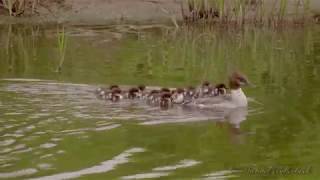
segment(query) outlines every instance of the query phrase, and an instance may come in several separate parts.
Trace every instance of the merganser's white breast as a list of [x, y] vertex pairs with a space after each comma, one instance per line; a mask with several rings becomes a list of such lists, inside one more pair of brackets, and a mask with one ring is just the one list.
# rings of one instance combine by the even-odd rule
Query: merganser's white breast
[[245, 94], [244, 93], [241, 88], [237, 88], [239, 89], [231, 90], [230, 94], [231, 98], [231, 101], [235, 106], [240, 107], [246, 107], [248, 104], [247, 98]]
[[241, 88], [237, 88], [239, 89], [232, 89], [229, 94], [223, 95], [225, 96], [211, 97], [195, 99], [196, 100], [192, 103], [189, 103], [188, 105], [200, 107], [198, 108], [225, 108], [227, 109], [232, 108], [247, 107], [248, 103], [246, 95], [244, 93]]

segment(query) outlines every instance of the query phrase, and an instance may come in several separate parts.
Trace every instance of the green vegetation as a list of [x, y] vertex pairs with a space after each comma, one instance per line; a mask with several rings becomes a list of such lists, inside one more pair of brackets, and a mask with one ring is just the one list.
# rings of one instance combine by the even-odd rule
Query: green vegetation
[[25, 13], [26, 8], [30, 8], [32, 12], [32, 14], [34, 13], [36, 6], [40, 1], [41, 0], [1, 0], [4, 8], [7, 9], [10, 16], [19, 16]]
[[[304, 24], [310, 22], [311, 18], [310, 13], [310, 0], [298, 0], [294, 1], [284, 0], [225, 0], [188, 0], [188, 5], [189, 13], [183, 13], [184, 20], [188, 24], [196, 22], [202, 22], [208, 24], [231, 25], [238, 25], [251, 24], [259, 26], [263, 25], [275, 27], [280, 26], [286, 24]], [[290, 9], [287, 7], [291, 4], [289, 3], [293, 4], [295, 10]]]
[[58, 25], [57, 35], [58, 41], [59, 56], [60, 58], [59, 57], [59, 62], [56, 72], [59, 72], [60, 73], [62, 69], [63, 64], [65, 60], [66, 49], [66, 45], [67, 41], [65, 33], [65, 28], [63, 25], [60, 31], [59, 27]]

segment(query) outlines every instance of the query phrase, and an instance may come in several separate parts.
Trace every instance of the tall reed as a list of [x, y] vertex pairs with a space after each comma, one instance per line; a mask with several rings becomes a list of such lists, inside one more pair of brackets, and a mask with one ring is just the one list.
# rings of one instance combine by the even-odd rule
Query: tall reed
[[18, 16], [23, 15], [29, 4], [31, 4], [31, 13], [33, 14], [35, 11], [37, 4], [39, 4], [40, 0], [2, 0], [4, 8], [8, 10], [10, 16]]
[[282, 22], [284, 19], [287, 9], [288, 0], [280, 0], [280, 6], [279, 10], [278, 17], [279, 22]]
[[62, 67], [64, 63], [65, 59], [66, 50], [67, 40], [65, 32], [65, 28], [63, 25], [61, 29], [60, 30], [58, 26], [57, 33], [58, 46], [59, 54], [59, 61], [58, 66], [56, 70], [56, 72], [60, 73], [62, 71]]
[[[237, 25], [251, 24], [260, 25], [279, 26], [283, 24], [287, 24], [289, 22], [294, 22], [301, 17], [305, 20], [308, 18], [311, 18], [310, 9], [310, 0], [297, 0], [297, 2], [292, 1], [288, 0], [187, 0], [188, 5], [189, 13], [184, 13], [184, 19], [194, 22], [198, 21], [201, 22], [228, 25], [236, 24]], [[302, 8], [303, 14], [298, 13], [301, 8], [297, 5], [301, 4], [302, 4]], [[291, 2], [294, 6], [289, 6]], [[295, 3], [297, 6], [295, 8]], [[294, 7], [290, 9], [289, 7]]]

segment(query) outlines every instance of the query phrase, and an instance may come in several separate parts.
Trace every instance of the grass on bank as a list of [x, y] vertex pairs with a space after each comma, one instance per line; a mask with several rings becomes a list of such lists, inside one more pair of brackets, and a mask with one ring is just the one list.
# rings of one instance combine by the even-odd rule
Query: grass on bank
[[311, 17], [310, 8], [310, 0], [241, 0], [187, 0], [187, 12], [183, 11], [182, 14], [185, 23], [190, 24], [197, 22], [203, 22], [208, 24], [233, 25], [240, 25], [249, 24], [260, 25], [277, 26], [285, 24], [304, 24], [310, 21]]

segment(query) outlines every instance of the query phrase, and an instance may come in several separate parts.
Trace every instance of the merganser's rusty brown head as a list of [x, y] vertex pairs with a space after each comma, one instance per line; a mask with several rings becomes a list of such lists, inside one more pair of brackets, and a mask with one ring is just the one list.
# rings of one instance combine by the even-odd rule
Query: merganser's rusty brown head
[[229, 83], [230, 89], [239, 89], [241, 86], [248, 85], [250, 84], [247, 78], [242, 74], [238, 72], [234, 72], [229, 78]]

